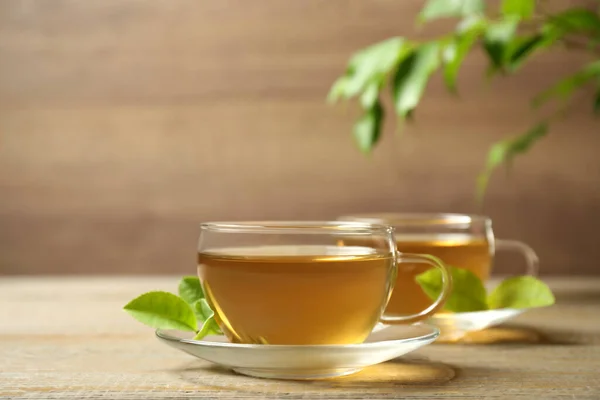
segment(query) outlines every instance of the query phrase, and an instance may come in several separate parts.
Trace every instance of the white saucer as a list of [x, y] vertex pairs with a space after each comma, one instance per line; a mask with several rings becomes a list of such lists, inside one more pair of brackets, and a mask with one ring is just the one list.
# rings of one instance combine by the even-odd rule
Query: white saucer
[[438, 340], [440, 342], [449, 342], [456, 341], [464, 337], [467, 333], [498, 325], [519, 315], [530, 309], [515, 309], [508, 308], [504, 309], [498, 309], [482, 311], [459, 313], [438, 313], [426, 320], [440, 329], [441, 334]]
[[364, 343], [352, 345], [257, 345], [228, 343], [224, 336], [208, 336], [203, 340], [193, 340], [194, 333], [171, 330], [156, 330], [156, 336], [163, 342], [196, 357], [230, 368], [239, 373], [255, 377], [283, 379], [317, 379], [348, 375], [359, 371], [365, 367], [383, 362], [401, 356], [433, 342], [439, 335], [439, 329], [429, 324], [417, 324], [408, 326], [391, 326], [381, 330], [375, 330]]

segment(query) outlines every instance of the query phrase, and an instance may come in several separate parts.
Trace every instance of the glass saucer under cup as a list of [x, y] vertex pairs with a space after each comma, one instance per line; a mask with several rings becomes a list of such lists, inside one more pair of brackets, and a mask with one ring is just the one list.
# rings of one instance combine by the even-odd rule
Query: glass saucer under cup
[[441, 332], [438, 342], [454, 342], [461, 339], [470, 332], [478, 331], [501, 324], [527, 311], [527, 309], [512, 309], [507, 308], [503, 309], [496, 309], [474, 312], [452, 313], [438, 313], [430, 317], [427, 321], [440, 328]]
[[171, 330], [157, 330], [156, 335], [158, 339], [170, 346], [194, 356], [230, 369], [241, 374], [263, 378], [304, 380], [330, 378], [356, 373], [366, 367], [384, 362], [406, 354], [435, 341], [439, 334], [439, 329], [429, 324], [419, 323], [420, 324], [390, 326], [380, 330], [374, 330], [362, 344], [342, 345], [262, 345], [229, 343], [224, 336], [209, 336], [202, 340], [192, 340], [194, 333]]

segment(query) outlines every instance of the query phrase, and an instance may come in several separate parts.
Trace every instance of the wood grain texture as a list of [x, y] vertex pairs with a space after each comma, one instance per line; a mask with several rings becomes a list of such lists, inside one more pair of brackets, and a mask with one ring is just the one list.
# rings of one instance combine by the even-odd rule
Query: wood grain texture
[[306, 399], [362, 399], [366, 398], [389, 399], [450, 399], [465, 398], [488, 399], [598, 399], [600, 395], [600, 319], [600, 280], [596, 278], [554, 278], [547, 280], [557, 295], [557, 305], [525, 313], [503, 328], [520, 334], [517, 342], [486, 344], [432, 344], [406, 356], [368, 369], [354, 376], [329, 381], [297, 382], [263, 380], [237, 375], [165, 346], [154, 338], [152, 330], [136, 322], [120, 309], [125, 303], [142, 292], [154, 289], [174, 291], [179, 280], [175, 277], [104, 278], [48, 277], [5, 277], [0, 280], [0, 359], [0, 398], [21, 399], [169, 399], [173, 398]]
[[[574, 70], [584, 58], [574, 54], [555, 54], [535, 59], [517, 78], [483, 84], [484, 59], [477, 54], [467, 60], [461, 75], [461, 97], [458, 102], [446, 93], [438, 76], [432, 81], [415, 124], [400, 137], [388, 123], [383, 143], [371, 159], [361, 156], [350, 139], [351, 124], [358, 111], [352, 106], [326, 106], [325, 93], [353, 50], [393, 35], [416, 34], [424, 37], [442, 28], [414, 33], [413, 20], [421, 1], [304, 0], [300, 2], [272, 0], [157, 0], [143, 1], [7, 0], [0, 3], [0, 274], [66, 273], [163, 273], [192, 271], [198, 221], [222, 219], [331, 219], [350, 212], [397, 211], [479, 212], [473, 200], [474, 182], [489, 144], [505, 135], [522, 131], [533, 121], [528, 98], [553, 80]], [[498, 236], [525, 240], [540, 252], [543, 273], [599, 274], [596, 224], [600, 221], [600, 177], [598, 125], [583, 106], [552, 129], [552, 134], [516, 164], [512, 178], [497, 174], [483, 212], [492, 216]], [[519, 268], [515, 259], [498, 265], [501, 272]]]

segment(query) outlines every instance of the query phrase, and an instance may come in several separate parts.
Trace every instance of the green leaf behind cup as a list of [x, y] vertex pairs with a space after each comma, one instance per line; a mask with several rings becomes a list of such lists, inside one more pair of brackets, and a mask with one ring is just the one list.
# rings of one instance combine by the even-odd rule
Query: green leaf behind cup
[[212, 316], [206, 320], [205, 320], [200, 330], [194, 338], [195, 340], [199, 340], [203, 338], [208, 335], [223, 335], [218, 325]]
[[[468, 312], [486, 310], [488, 309], [486, 298], [487, 296], [485, 288], [480, 279], [469, 270], [448, 266], [452, 277], [452, 290], [444, 306], [444, 310], [455, 312]], [[436, 299], [442, 291], [442, 282], [441, 271], [436, 268], [423, 272], [416, 277], [416, 280], [429, 298]]]
[[178, 288], [179, 297], [180, 297], [189, 304], [194, 304], [199, 300], [205, 297], [199, 278], [195, 276], [186, 276], [181, 279]]
[[503, 308], [527, 308], [548, 306], [554, 304], [555, 298], [550, 289], [545, 283], [531, 276], [517, 276], [505, 280], [497, 287], [491, 293], [488, 298], [489, 307], [494, 309]]
[[200, 339], [207, 335], [213, 334], [216, 335], [222, 335], [222, 332], [215, 319], [214, 318], [214, 311], [213, 311], [205, 298], [203, 298], [194, 303], [194, 309], [196, 316], [198, 320], [204, 322], [199, 332], [196, 337], [196, 339]]
[[[491, 309], [512, 308], [516, 309], [542, 307], [554, 304], [555, 299], [549, 287], [543, 282], [532, 276], [517, 276], [503, 280], [488, 297], [484, 284], [475, 274], [468, 270], [449, 266], [452, 278], [452, 290], [443, 309], [452, 312], [471, 312]], [[427, 296], [433, 300], [438, 297], [442, 289], [441, 273], [439, 269], [431, 269], [418, 275], [415, 279]]]

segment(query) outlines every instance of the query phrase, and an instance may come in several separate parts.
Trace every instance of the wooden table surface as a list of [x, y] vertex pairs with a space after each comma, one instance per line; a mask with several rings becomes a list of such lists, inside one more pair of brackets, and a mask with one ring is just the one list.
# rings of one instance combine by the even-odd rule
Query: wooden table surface
[[128, 300], [145, 291], [155, 289], [175, 291], [178, 279], [174, 277], [128, 278], [91, 277], [11, 278], [0, 278], [0, 398], [25, 399], [105, 399], [254, 398], [307, 399], [411, 398], [422, 399], [600, 399], [600, 278], [558, 278], [546, 279], [557, 293], [558, 302], [555, 306], [526, 313], [504, 327], [470, 337], [471, 343], [430, 345], [402, 358], [370, 368], [353, 376], [327, 381], [300, 382], [264, 380], [237, 375], [163, 345], [154, 338], [153, 331], [131, 319], [120, 309]]

